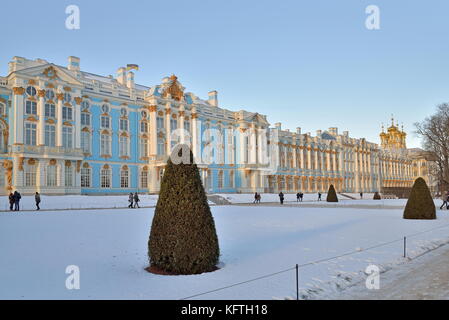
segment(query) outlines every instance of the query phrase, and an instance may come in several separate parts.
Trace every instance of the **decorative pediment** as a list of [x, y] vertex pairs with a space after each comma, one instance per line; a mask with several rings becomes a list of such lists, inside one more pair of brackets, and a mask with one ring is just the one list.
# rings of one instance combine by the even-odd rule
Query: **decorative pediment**
[[37, 77], [49, 80], [46, 85], [48, 88], [55, 87], [55, 84], [51, 82], [59, 81], [64, 82], [64, 86], [69, 89], [69, 85], [73, 85], [78, 86], [83, 84], [80, 81], [71, 75], [70, 72], [64, 69], [53, 64], [46, 64], [37, 66], [27, 68], [17, 71], [18, 74], [25, 75], [32, 78]]
[[167, 87], [163, 90], [162, 97], [167, 98], [169, 94], [171, 98], [177, 101], [181, 101], [183, 98], [184, 94], [183, 89], [181, 85], [178, 81], [176, 76], [172, 75], [169, 79], [169, 82]]

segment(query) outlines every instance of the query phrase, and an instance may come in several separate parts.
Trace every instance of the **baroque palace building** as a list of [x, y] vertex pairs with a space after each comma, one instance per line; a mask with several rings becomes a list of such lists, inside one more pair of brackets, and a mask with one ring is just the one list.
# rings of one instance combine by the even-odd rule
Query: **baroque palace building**
[[365, 192], [384, 191], [390, 188], [409, 188], [416, 177], [423, 176], [430, 185], [434, 185], [431, 174], [432, 157], [418, 149], [406, 149], [406, 135], [393, 120], [391, 126], [380, 134], [381, 145], [350, 137], [346, 130], [340, 135], [337, 128], [316, 132], [315, 137], [298, 129], [294, 132], [283, 130], [279, 122], [272, 128], [264, 115], [246, 111], [232, 111], [219, 107], [216, 90], [209, 92], [208, 100], [203, 100], [186, 90], [174, 75], [164, 78], [161, 84], [149, 87], [135, 84], [133, 72], [123, 67], [118, 69], [117, 76], [100, 76], [80, 70], [80, 58], [70, 56], [66, 67], [53, 64], [41, 59], [31, 60], [15, 56], [10, 63], [8, 75], [0, 78], [0, 184], [2, 195], [16, 189], [25, 194], [37, 192], [48, 194], [111, 194], [135, 192], [157, 194], [168, 156], [178, 142], [190, 144], [207, 192], [324, 192], [334, 183], [338, 192]]

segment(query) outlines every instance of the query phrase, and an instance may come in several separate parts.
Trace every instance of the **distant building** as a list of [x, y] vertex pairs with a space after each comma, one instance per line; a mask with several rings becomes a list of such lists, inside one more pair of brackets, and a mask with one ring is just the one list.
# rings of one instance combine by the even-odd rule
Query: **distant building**
[[337, 128], [317, 132], [316, 136], [302, 133], [300, 127], [294, 132], [282, 130], [280, 122], [271, 129], [266, 116], [248, 111], [232, 111], [219, 107], [218, 92], [211, 91], [206, 101], [185, 90], [175, 75], [164, 78], [161, 84], [146, 87], [134, 83], [134, 73], [123, 67], [118, 69], [116, 77], [107, 77], [81, 71], [79, 57], [70, 57], [66, 67], [53, 64], [41, 59], [31, 60], [15, 56], [10, 63], [8, 76], [0, 78], [0, 157], [1, 163], [0, 184], [3, 195], [18, 188], [22, 193], [69, 194], [116, 194], [133, 192], [158, 193], [168, 156], [175, 145], [181, 142], [190, 144], [207, 192], [296, 192], [300, 190], [304, 192], [326, 191], [330, 184], [334, 184], [339, 192], [374, 192], [386, 187], [400, 187], [409, 188], [416, 177], [422, 175], [430, 182], [429, 164], [431, 159], [418, 152], [406, 150], [405, 140], [406, 134], [394, 124], [381, 134], [381, 145], [350, 137], [348, 132], [339, 133]]

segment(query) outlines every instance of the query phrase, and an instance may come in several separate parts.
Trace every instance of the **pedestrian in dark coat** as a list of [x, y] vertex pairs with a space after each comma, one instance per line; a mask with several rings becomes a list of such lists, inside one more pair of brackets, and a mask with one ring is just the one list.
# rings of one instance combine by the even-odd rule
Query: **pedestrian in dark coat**
[[318, 196], [318, 201], [319, 201], [323, 200], [321, 198], [322, 195], [319, 191]]
[[257, 203], [258, 197], [258, 193], [256, 192], [254, 196], [254, 200], [253, 203]]
[[257, 201], [255, 202], [260, 203], [261, 199], [261, 194], [257, 194]]
[[297, 199], [297, 202], [301, 201], [300, 200], [300, 194], [299, 191], [296, 195]]
[[35, 196], [36, 210], [40, 210], [39, 203], [40, 205], [41, 199], [40, 194], [37, 192], [36, 191]]
[[13, 210], [14, 202], [15, 202], [14, 198], [14, 194], [12, 192], [9, 194], [9, 198], [10, 210], [11, 211]]
[[300, 196], [300, 202], [304, 201], [303, 200], [303, 197], [304, 195], [301, 191]]
[[139, 204], [140, 200], [137, 192], [135, 193], [134, 194], [134, 207], [135, 209], [137, 205], [138, 208], [140, 208]]
[[19, 192], [17, 191], [15, 191], [14, 194], [14, 211], [19, 211], [20, 209], [20, 202], [21, 196]]
[[134, 198], [133, 193], [130, 193], [129, 196], [129, 204], [128, 208], [133, 208], [133, 200]]
[[283, 195], [282, 190], [279, 194], [280, 202], [281, 206], [283, 204], [284, 200], [284, 193]]
[[360, 198], [363, 199], [363, 192], [360, 192]]

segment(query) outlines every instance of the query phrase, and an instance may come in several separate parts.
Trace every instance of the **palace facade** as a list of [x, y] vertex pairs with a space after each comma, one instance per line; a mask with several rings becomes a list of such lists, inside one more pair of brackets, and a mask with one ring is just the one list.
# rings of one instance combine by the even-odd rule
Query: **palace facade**
[[160, 84], [148, 87], [134, 83], [134, 73], [123, 67], [118, 69], [116, 77], [98, 75], [80, 70], [80, 58], [69, 57], [67, 66], [60, 66], [41, 59], [31, 60], [15, 56], [10, 63], [8, 75], [0, 78], [0, 183], [2, 195], [16, 189], [25, 194], [37, 192], [48, 194], [113, 194], [134, 192], [145, 193], [157, 193], [168, 157], [173, 147], [181, 142], [190, 144], [207, 192], [309, 192], [326, 191], [330, 184], [334, 184], [338, 192], [368, 192], [381, 191], [386, 188], [409, 188], [417, 176], [423, 176], [432, 187], [435, 183], [431, 176], [432, 157], [419, 150], [406, 148], [406, 135], [392, 119], [392, 125], [380, 134], [381, 146], [361, 138], [352, 138], [346, 130], [341, 135], [336, 128], [316, 132], [315, 137], [298, 129], [294, 132], [282, 129], [280, 122], [271, 127], [265, 115], [242, 110], [233, 111], [219, 107], [217, 91], [210, 91], [207, 101], [186, 90], [175, 75], [164, 78]]

